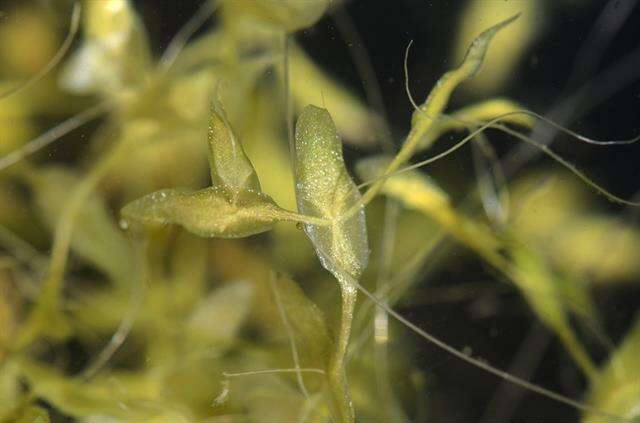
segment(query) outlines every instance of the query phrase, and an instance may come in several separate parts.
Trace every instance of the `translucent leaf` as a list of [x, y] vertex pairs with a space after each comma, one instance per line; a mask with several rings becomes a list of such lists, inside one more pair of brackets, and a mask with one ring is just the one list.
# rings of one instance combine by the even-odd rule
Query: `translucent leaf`
[[185, 330], [190, 340], [200, 347], [221, 346], [229, 345], [234, 340], [241, 325], [249, 314], [253, 292], [250, 283], [240, 281], [227, 284], [214, 290], [199, 302], [186, 322]]
[[[132, 267], [130, 244], [122, 235], [102, 199], [96, 195], [91, 195], [83, 205], [75, 220], [71, 244], [73, 251], [90, 262], [109, 275], [113, 280], [121, 282], [127, 281]], [[81, 179], [73, 171], [60, 167], [52, 167], [39, 170], [29, 178], [34, 191], [38, 212], [51, 231], [54, 231], [59, 220], [65, 211], [77, 185]]]
[[224, 110], [218, 101], [214, 101], [209, 123], [208, 140], [210, 151], [209, 160], [212, 186], [223, 189], [229, 193], [233, 202], [243, 193], [250, 195], [261, 192], [261, 188], [255, 171], [236, 136], [227, 120]]
[[[608, 363], [603, 367], [592, 381], [588, 398], [588, 402], [597, 408], [628, 419], [633, 422], [640, 421], [640, 362], [638, 358], [640, 354], [640, 319], [636, 318], [636, 323], [632, 326], [623, 342], [610, 358]], [[587, 415], [583, 417], [582, 423], [607, 423], [612, 420], [608, 417], [596, 415]]]
[[304, 214], [329, 220], [332, 224], [328, 226], [305, 225], [305, 231], [311, 240], [323, 266], [335, 275], [337, 279], [345, 283], [344, 272], [357, 279], [366, 267], [368, 261], [369, 251], [366, 231], [364, 209], [343, 220], [343, 214], [358, 203], [361, 197], [356, 186], [347, 172], [342, 154], [342, 144], [336, 128], [327, 110], [310, 105], [304, 109], [297, 122], [295, 138], [296, 162], [295, 166], [297, 203], [299, 211]]
[[248, 191], [243, 194], [241, 199], [234, 203], [229, 197], [226, 191], [217, 187], [210, 187], [198, 191], [192, 192], [185, 190], [169, 189], [161, 190], [143, 197], [130, 203], [122, 209], [123, 226], [138, 226], [155, 227], [173, 224], [180, 225], [190, 232], [203, 237], [214, 237], [231, 238], [244, 237], [270, 230], [274, 223], [280, 220], [286, 220], [285, 214], [266, 194]]
[[329, 0], [308, 0], [304, 1], [296, 0], [236, 0], [223, 3], [229, 14], [249, 15], [254, 16], [276, 25], [290, 32], [309, 27], [315, 23], [324, 13], [329, 3]]

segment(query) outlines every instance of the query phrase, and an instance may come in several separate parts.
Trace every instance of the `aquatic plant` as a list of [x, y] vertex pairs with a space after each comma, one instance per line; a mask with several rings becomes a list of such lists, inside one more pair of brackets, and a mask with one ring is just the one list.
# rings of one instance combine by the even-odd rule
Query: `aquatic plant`
[[[0, 95], [5, 107], [16, 107], [0, 155], [0, 421], [223, 421], [429, 421], [429, 417], [407, 409], [408, 398], [424, 404], [425, 382], [435, 391], [439, 383], [410, 363], [411, 350], [426, 341], [471, 366], [542, 397], [580, 411], [584, 422], [633, 421], [640, 416], [640, 370], [637, 358], [639, 326], [635, 322], [617, 347], [610, 341], [591, 288], [623, 281], [633, 290], [640, 273], [640, 235], [637, 226], [586, 205], [595, 191], [614, 204], [637, 208], [640, 204], [613, 193], [528, 132], [538, 124], [550, 126], [579, 142], [613, 148], [639, 139], [594, 141], [503, 97], [493, 97], [449, 111], [455, 88], [478, 74], [491, 56], [493, 43], [517, 27], [524, 47], [534, 32], [528, 11], [490, 22], [474, 34], [460, 63], [439, 78], [421, 105], [410, 93], [409, 46], [405, 55], [405, 88], [413, 110], [409, 132], [397, 148], [348, 160], [343, 155], [344, 142], [365, 149], [389, 135], [383, 110], [368, 105], [326, 73], [295, 43], [293, 33], [309, 27], [339, 6], [323, 0], [207, 0], [160, 54], [154, 56], [145, 26], [133, 3], [126, 0], [60, 2], [45, 12], [34, 5], [19, 6], [34, 16], [44, 38], [52, 37], [54, 17], [70, 16], [66, 35]], [[447, 236], [466, 249], [520, 294], [537, 320], [556, 337], [585, 378], [588, 391], [583, 400], [526, 380], [440, 339], [393, 308], [421, 282], [421, 268], [441, 266], [445, 260], [436, 256]], [[485, 214], [464, 207], [423, 168], [448, 156], [468, 144], [473, 146], [478, 202]], [[511, 181], [489, 139], [499, 132], [542, 151], [565, 171], [542, 171]], [[51, 108], [49, 96], [68, 103], [64, 121], [29, 141], [37, 126], [30, 113]], [[489, 93], [497, 89], [522, 51], [503, 51], [495, 79], [479, 79]], [[36, 153], [53, 143], [71, 143], [69, 157], [55, 161]], [[595, 338], [609, 350], [607, 362], [599, 363], [589, 347]], [[98, 118], [100, 123], [73, 142], [64, 136]], [[439, 147], [447, 134], [467, 134], [439, 153], [426, 153]], [[598, 253], [603, 238], [615, 245], [615, 256]], [[404, 326], [417, 336], [395, 335]], [[411, 384], [393, 382], [410, 374]], [[390, 333], [399, 338], [390, 346]], [[217, 21], [203, 29], [213, 15]]]

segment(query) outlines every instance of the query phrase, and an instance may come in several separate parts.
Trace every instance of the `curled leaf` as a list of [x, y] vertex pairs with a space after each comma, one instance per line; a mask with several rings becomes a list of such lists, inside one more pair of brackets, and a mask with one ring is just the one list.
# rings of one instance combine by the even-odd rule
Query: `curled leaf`
[[433, 125], [434, 118], [438, 116], [445, 108], [452, 92], [460, 83], [472, 77], [479, 71], [490, 44], [493, 38], [499, 31], [507, 26], [517, 19], [519, 15], [515, 15], [495, 25], [481, 33], [473, 42], [468, 49], [462, 64], [457, 68], [444, 74], [438, 81], [419, 110], [415, 111], [412, 117], [412, 132], [417, 130], [423, 133]]
[[332, 223], [327, 226], [305, 225], [305, 231], [311, 240], [323, 266], [332, 273], [344, 284], [344, 272], [357, 279], [366, 267], [369, 254], [364, 212], [363, 208], [351, 216], [343, 218], [347, 210], [358, 204], [361, 198], [359, 191], [346, 170], [342, 152], [342, 144], [336, 128], [327, 110], [310, 105], [304, 109], [297, 123], [295, 137], [296, 163], [295, 167], [296, 185], [296, 194], [299, 211], [304, 214], [325, 219]]
[[456, 45], [452, 52], [455, 60], [460, 60], [464, 55], [469, 42], [482, 27], [487, 19], [503, 19], [517, 13], [522, 13], [522, 19], [517, 26], [510, 27], [507, 32], [508, 36], [496, 40], [495, 47], [488, 55], [487, 65], [470, 84], [473, 88], [474, 92], [485, 93], [496, 90], [515, 76], [515, 68], [525, 52], [529, 51], [530, 46], [546, 22], [545, 15], [545, 3], [533, 1], [496, 1], [472, 0], [467, 3], [458, 24], [459, 28], [456, 35]]

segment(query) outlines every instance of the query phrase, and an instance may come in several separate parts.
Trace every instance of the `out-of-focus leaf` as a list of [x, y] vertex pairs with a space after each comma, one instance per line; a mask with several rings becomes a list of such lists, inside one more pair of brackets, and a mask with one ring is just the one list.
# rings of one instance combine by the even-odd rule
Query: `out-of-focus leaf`
[[[126, 283], [132, 268], [130, 245], [120, 232], [102, 199], [96, 195], [91, 195], [83, 205], [75, 221], [71, 244], [74, 251], [106, 273], [114, 280], [121, 283]], [[50, 229], [54, 231], [59, 220], [72, 197], [75, 188], [81, 179], [71, 170], [60, 167], [51, 167], [38, 170], [29, 178], [35, 193], [37, 207], [41, 218]]]
[[48, 13], [41, 7], [35, 7], [27, 2], [19, 2], [11, 5], [11, 7], [3, 8], [3, 24], [0, 28], [0, 37], [3, 41], [0, 46], [0, 55], [3, 59], [3, 71], [22, 77], [33, 74], [41, 69], [54, 55], [59, 45], [59, 37], [56, 31], [54, 15]]
[[[588, 398], [588, 402], [597, 408], [635, 422], [640, 419], [640, 359], [640, 319], [636, 319], [636, 323], [631, 327], [623, 342], [610, 358], [608, 363], [603, 367], [592, 381]], [[592, 414], [583, 416], [582, 423], [607, 423], [611, 421], [609, 417]]]
[[[67, 377], [50, 367], [43, 364], [21, 359], [20, 370], [30, 390], [39, 398], [50, 404], [65, 415], [77, 418], [87, 418], [95, 416], [104, 416], [116, 421], [142, 422], [151, 421], [159, 421], [163, 422], [174, 421], [191, 421], [189, 413], [181, 407], [161, 400], [157, 396], [157, 392], [149, 391], [146, 383], [126, 383], [126, 380], [112, 377], [93, 380], [89, 383], [79, 379]], [[145, 379], [140, 376], [136, 379]]]
[[11, 360], [4, 360], [0, 365], [0, 421], [4, 421], [8, 414], [12, 413], [15, 406], [19, 404], [20, 399], [22, 395], [20, 384], [20, 373], [19, 368], [16, 362]]
[[590, 377], [596, 372], [593, 363], [575, 334], [569, 322], [566, 303], [567, 299], [563, 295], [563, 281], [559, 280], [537, 254], [528, 248], [512, 246], [509, 251], [515, 265], [511, 270], [509, 276], [520, 289], [527, 300], [542, 322], [555, 331], [575, 360]]
[[583, 214], [590, 204], [589, 199], [583, 186], [567, 173], [539, 173], [531, 174], [511, 184], [510, 191], [513, 208], [512, 212], [511, 229], [520, 239], [525, 239], [529, 242], [535, 242], [540, 245], [547, 245], [550, 236], [556, 235], [561, 229], [572, 221], [576, 214]]
[[[633, 225], [626, 225], [621, 220], [604, 216], [591, 215], [573, 217], [570, 222], [558, 229], [559, 233], [547, 244], [549, 253], [558, 267], [563, 269], [569, 273], [581, 276], [585, 276], [597, 282], [615, 281], [622, 280], [630, 281], [640, 276], [640, 232]], [[602, 248], [607, 245], [615, 246], [615, 252], [609, 254]]]
[[[457, 130], [465, 130], [477, 123], [483, 123], [491, 120], [499, 116], [524, 109], [523, 106], [511, 100], [503, 98], [493, 98], [474, 104], [467, 106], [453, 112], [449, 115], [435, 121], [431, 129], [424, 134], [419, 144], [418, 150], [423, 150], [428, 148], [441, 136], [447, 132]], [[530, 115], [522, 114], [515, 114], [505, 117], [504, 121], [502, 121], [529, 128], [533, 127], [534, 120]]]
[[130, 203], [122, 209], [123, 224], [128, 227], [138, 225], [145, 227], [158, 227], [174, 224], [180, 225], [190, 232], [203, 237], [239, 238], [256, 234], [269, 230], [276, 221], [287, 220], [286, 214], [265, 194], [258, 192], [246, 192], [241, 199], [235, 202], [228, 198], [227, 192], [217, 187], [210, 187], [194, 192], [170, 189], [161, 190], [143, 197]]
[[308, 104], [322, 104], [330, 113], [340, 134], [344, 137], [345, 141], [361, 147], [371, 147], [379, 139], [382, 129], [380, 118], [371, 111], [352, 93], [347, 88], [342, 86], [328, 75], [309, 58], [300, 47], [291, 48], [290, 63], [290, 86], [293, 99], [297, 108], [301, 109]]
[[187, 320], [185, 330], [190, 340], [200, 347], [217, 346], [223, 346], [228, 345], [234, 340], [241, 325], [247, 317], [251, 305], [252, 293], [251, 285], [246, 282], [240, 281], [230, 283], [214, 290], [201, 300]]
[[[581, 280], [600, 283], [615, 281], [632, 281], [640, 272], [640, 234], [635, 227], [626, 224], [622, 221], [593, 212], [584, 188], [565, 174], [534, 174], [515, 182], [510, 191], [514, 208], [511, 230], [522, 240], [540, 248], [558, 269]], [[616, 245], [616, 254], [605, 254], [602, 249], [602, 245]]]
[[61, 77], [61, 84], [69, 91], [80, 94], [99, 93], [110, 96], [120, 93], [123, 88], [131, 88], [146, 79], [151, 60], [147, 37], [143, 23], [128, 0], [85, 1], [85, 7], [83, 25], [84, 39], [80, 48], [68, 62]]
[[324, 13], [329, 3], [329, 0], [308, 0], [304, 1], [294, 0], [236, 0], [228, 2], [224, 2], [225, 13], [234, 18], [244, 15], [248, 15], [271, 23], [290, 32], [309, 27], [315, 23]]
[[369, 253], [364, 212], [363, 208], [344, 220], [341, 216], [360, 201], [360, 193], [347, 172], [342, 154], [342, 144], [336, 128], [327, 110], [310, 105], [304, 109], [296, 125], [295, 143], [296, 159], [295, 167], [296, 183], [296, 193], [299, 211], [304, 214], [329, 220], [330, 226], [305, 225], [305, 231], [311, 240], [323, 266], [332, 273], [343, 284], [347, 283], [344, 276], [345, 272], [353, 278], [358, 279], [367, 265]]
[[35, 406], [30, 406], [21, 412], [16, 418], [15, 423], [49, 423], [50, 421], [49, 414], [47, 410], [41, 407]]
[[511, 79], [515, 74], [514, 70], [519, 61], [539, 32], [541, 26], [545, 21], [543, 11], [544, 2], [532, 1], [496, 1], [472, 0], [467, 3], [459, 23], [459, 27], [453, 51], [453, 60], [461, 60], [464, 56], [468, 44], [478, 32], [482, 30], [487, 21], [494, 21], [498, 19], [504, 19], [517, 13], [523, 15], [517, 24], [505, 31], [505, 36], [497, 40], [493, 49], [487, 56], [487, 65], [470, 84], [470, 89], [479, 94], [492, 92]]
[[[117, 143], [128, 145], [127, 160], [116, 161], [108, 171], [102, 184], [106, 192], [111, 196], [120, 197], [130, 201], [142, 195], [162, 188], [173, 187], [199, 187], [207, 174], [207, 146], [201, 139], [205, 136], [206, 122], [204, 118], [197, 128], [187, 124], [170, 119], [161, 120], [140, 118], [126, 121], [121, 130], [112, 133], [110, 127], [93, 137], [95, 154], [90, 158], [94, 160]], [[115, 133], [115, 139], [110, 138]]]
[[297, 283], [287, 277], [280, 275], [275, 281], [277, 292], [283, 309], [287, 316], [293, 331], [294, 340], [301, 354], [301, 367], [326, 369], [333, 345], [324, 315], [320, 309], [307, 297]]

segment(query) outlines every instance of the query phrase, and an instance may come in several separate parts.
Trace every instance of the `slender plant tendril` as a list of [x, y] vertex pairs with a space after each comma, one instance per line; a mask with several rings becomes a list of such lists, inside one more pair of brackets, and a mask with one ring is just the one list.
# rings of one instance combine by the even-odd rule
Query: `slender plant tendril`
[[434, 345], [459, 359], [469, 364], [510, 382], [529, 391], [575, 408], [584, 412], [595, 414], [622, 422], [631, 422], [634, 420], [612, 414], [600, 409], [584, 404], [565, 396], [522, 379], [509, 373], [499, 369], [479, 359], [474, 358], [460, 351], [415, 325], [382, 302], [375, 296], [353, 279], [353, 282], [358, 289], [375, 304], [408, 328], [420, 336]]
[[213, 14], [220, 5], [220, 0], [209, 0], [205, 2], [178, 32], [173, 38], [165, 50], [159, 62], [159, 68], [163, 71], [168, 71], [175, 62], [180, 53], [184, 48], [189, 40], [204, 24]]
[[[274, 300], [275, 302], [289, 340], [292, 357], [294, 363], [295, 369], [300, 369], [300, 361], [298, 349], [294, 337], [293, 331], [281, 301], [279, 292], [276, 285], [276, 275], [274, 271], [270, 272], [269, 283], [274, 296]], [[301, 391], [306, 398], [309, 399], [309, 394], [306, 388], [302, 374], [299, 370], [296, 375], [297, 381]]]
[[74, 5], [72, 11], [69, 30], [62, 44], [50, 61], [44, 66], [33, 76], [14, 87], [1, 93], [0, 94], [0, 99], [15, 95], [31, 87], [42, 79], [57, 66], [68, 51], [77, 34], [80, 25], [81, 11], [82, 9], [81, 4], [78, 0]]

